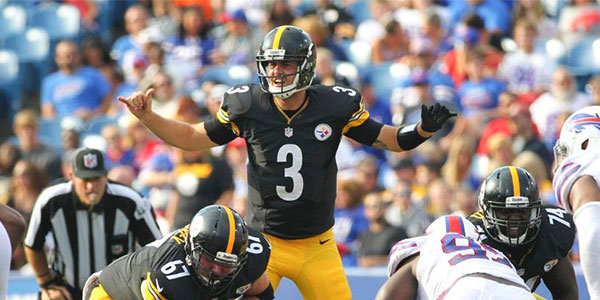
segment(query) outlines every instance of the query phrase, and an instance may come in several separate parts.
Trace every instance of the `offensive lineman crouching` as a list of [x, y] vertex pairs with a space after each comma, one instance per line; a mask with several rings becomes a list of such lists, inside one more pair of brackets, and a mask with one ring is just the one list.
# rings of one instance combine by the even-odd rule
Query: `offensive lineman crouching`
[[245, 300], [256, 299], [274, 299], [274, 292], [265, 271], [270, 255], [270, 245], [262, 234], [247, 226], [241, 217], [234, 211], [226, 206], [212, 205], [200, 210], [191, 221], [190, 225], [176, 231], [164, 238], [151, 243], [130, 255], [122, 257], [103, 270], [90, 276], [84, 288], [84, 300], [106, 300], [113, 299], [124, 300], [133, 299], [156, 300], [197, 299], [201, 300], [216, 299], [229, 299], [241, 297]]

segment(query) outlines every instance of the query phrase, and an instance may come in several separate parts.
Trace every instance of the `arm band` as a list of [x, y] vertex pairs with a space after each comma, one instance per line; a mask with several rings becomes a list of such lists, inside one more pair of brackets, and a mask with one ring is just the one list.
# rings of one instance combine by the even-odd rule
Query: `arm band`
[[264, 291], [257, 295], [254, 295], [261, 300], [270, 300], [274, 299], [274, 291], [272, 286], [269, 282], [269, 285]]
[[370, 118], [364, 122], [360, 125], [356, 127], [352, 127], [346, 132], [346, 136], [347, 136], [364, 145], [372, 145], [375, 141], [379, 135], [383, 124], [376, 121]]
[[221, 123], [215, 118], [212, 119], [204, 123], [205, 129], [210, 140], [215, 143], [221, 145], [225, 144], [229, 142], [237, 137], [230, 128], [226, 125]]
[[423, 137], [417, 132], [417, 124], [413, 124], [411, 125], [402, 127], [398, 130], [397, 137], [397, 141], [400, 148], [405, 151], [414, 149], [415, 148], [428, 139]]

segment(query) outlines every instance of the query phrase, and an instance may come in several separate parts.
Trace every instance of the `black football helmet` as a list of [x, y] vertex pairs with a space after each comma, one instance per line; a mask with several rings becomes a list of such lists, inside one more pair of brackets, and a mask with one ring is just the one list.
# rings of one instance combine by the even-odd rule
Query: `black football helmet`
[[[256, 57], [257, 66], [257, 70], [262, 90], [283, 99], [288, 98], [295, 93], [310, 86], [315, 76], [316, 56], [316, 48], [309, 34], [299, 28], [294, 26], [284, 25], [272, 29], [264, 38]], [[292, 74], [286, 74], [279, 76], [267, 76], [267, 67], [268, 63], [273, 61], [291, 61], [298, 62], [299, 66], [297, 71]], [[295, 76], [294, 81], [291, 85], [280, 87], [270, 85], [268, 79], [276, 77], [285, 77], [288, 76]]]
[[487, 235], [498, 242], [511, 246], [516, 246], [530, 243], [536, 239], [541, 223], [541, 202], [536, 181], [530, 173], [521, 168], [509, 166], [495, 169], [482, 184], [478, 200], [479, 205], [483, 212], [484, 229]]
[[241, 270], [246, 261], [247, 255], [246, 251], [248, 243], [248, 230], [244, 221], [238, 213], [228, 207], [219, 205], [212, 205], [204, 208], [196, 213], [189, 226], [189, 234], [185, 244], [186, 258], [186, 263], [192, 268], [200, 282], [207, 290], [209, 294], [215, 295], [224, 291]]

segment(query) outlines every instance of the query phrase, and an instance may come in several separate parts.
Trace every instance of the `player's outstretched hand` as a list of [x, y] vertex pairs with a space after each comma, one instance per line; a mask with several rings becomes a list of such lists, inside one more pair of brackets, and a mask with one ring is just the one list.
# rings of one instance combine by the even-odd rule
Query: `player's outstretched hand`
[[131, 113], [135, 115], [138, 119], [142, 120], [147, 117], [151, 115], [152, 112], [151, 107], [152, 99], [151, 97], [154, 92], [154, 88], [149, 88], [146, 92], [138, 91], [134, 93], [129, 97], [125, 97], [119, 96], [117, 100], [125, 104]]
[[457, 114], [451, 112], [444, 106], [439, 103], [436, 103], [430, 106], [422, 104], [421, 109], [421, 127], [424, 131], [431, 132], [435, 132], [439, 130], [449, 118], [457, 116]]

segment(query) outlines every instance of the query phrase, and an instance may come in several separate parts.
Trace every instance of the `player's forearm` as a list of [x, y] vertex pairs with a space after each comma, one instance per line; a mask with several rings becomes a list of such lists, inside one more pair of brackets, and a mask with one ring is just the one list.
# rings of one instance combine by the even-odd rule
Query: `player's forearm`
[[38, 283], [43, 284], [49, 281], [53, 278], [47, 263], [47, 260], [44, 252], [42, 251], [35, 250], [29, 247], [25, 247], [25, 252], [27, 260], [33, 269]]
[[169, 145], [188, 151], [196, 151], [206, 149], [217, 145], [211, 141], [206, 134], [203, 123], [192, 126], [192, 125], [174, 120], [164, 118], [154, 112], [148, 117], [140, 121], [158, 137]]

